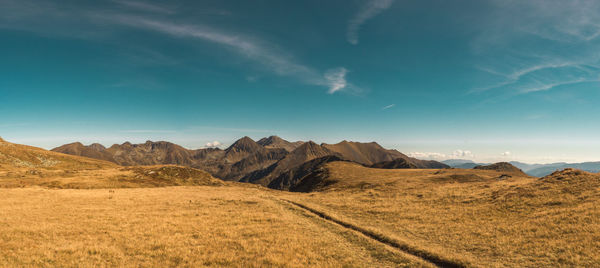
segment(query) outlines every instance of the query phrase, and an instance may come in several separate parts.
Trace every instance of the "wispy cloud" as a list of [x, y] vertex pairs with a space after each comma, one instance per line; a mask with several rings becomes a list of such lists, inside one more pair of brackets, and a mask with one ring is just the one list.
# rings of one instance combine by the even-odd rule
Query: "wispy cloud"
[[297, 62], [289, 54], [284, 52], [276, 46], [262, 40], [238, 34], [230, 33], [201, 25], [177, 24], [169, 22], [128, 15], [118, 15], [107, 18], [118, 23], [132, 27], [141, 28], [159, 32], [176, 37], [185, 38], [194, 38], [218, 44], [233, 50], [237, 53], [259, 64], [263, 67], [279, 75], [295, 77], [301, 81], [308, 84], [328, 87], [330, 94], [344, 89], [350, 86], [346, 79], [347, 70], [342, 67], [333, 69], [328, 71], [323, 75], [313, 68]]
[[504, 0], [493, 0], [494, 12], [482, 20], [482, 34], [472, 42], [473, 50], [481, 61], [478, 65], [478, 69], [497, 78], [495, 83], [472, 88], [471, 93], [477, 93], [497, 91], [493, 94], [505, 94], [518, 95], [551, 90], [564, 86], [598, 81], [600, 76], [600, 43], [596, 42], [600, 34], [600, 2], [592, 0], [562, 1], [558, 0], [536, 0], [526, 1]]
[[134, 1], [128, 0], [112, 0], [115, 2], [123, 6], [138, 10], [156, 13], [167, 14], [173, 14], [176, 12], [171, 8], [157, 5], [145, 2]]
[[394, 107], [395, 105], [396, 104], [392, 104], [385, 106], [380, 109], [382, 110], [386, 110]]
[[146, 130], [142, 129], [140, 130], [135, 129], [133, 130], [123, 130], [119, 132], [126, 133], [176, 133], [176, 131], [172, 130]]
[[354, 45], [358, 44], [359, 40], [358, 33], [362, 25], [368, 20], [376, 16], [391, 6], [394, 0], [368, 0], [361, 8], [359, 12], [351, 19], [348, 25], [347, 32], [347, 38], [348, 42]]
[[330, 71], [324, 71], [302, 63], [277, 45], [247, 33], [247, 28], [244, 34], [237, 32], [226, 31], [193, 22], [181, 23], [182, 19], [176, 20], [170, 19], [175, 11], [172, 7], [133, 0], [113, 0], [117, 8], [113, 7], [91, 11], [83, 5], [66, 10], [62, 9], [60, 4], [49, 1], [45, 3], [39, 3], [29, 0], [0, 0], [4, 4], [0, 11], [0, 28], [22, 29], [44, 35], [61, 35], [77, 38], [110, 41], [117, 33], [133, 28], [156, 32], [178, 38], [196, 39], [217, 44], [222, 48], [229, 49], [238, 55], [251, 61], [257, 68], [265, 70], [276, 75], [291, 77], [303, 83], [327, 88], [327, 92], [336, 92], [346, 90], [353, 92], [362, 90], [347, 81], [346, 72], [338, 72], [346, 69], [342, 67], [335, 68], [340, 79], [332, 79]]
[[330, 70], [329, 71], [325, 73], [325, 78], [327, 81], [329, 85], [329, 89], [328, 94], [332, 94], [343, 89], [347, 87], [346, 75], [348, 71], [345, 68], [341, 67], [343, 68], [338, 68]]
[[279, 131], [265, 129], [261, 129], [243, 128], [233, 128], [223, 127], [203, 126], [194, 126], [190, 128], [192, 129], [213, 130], [225, 132], [247, 133], [276, 133]]

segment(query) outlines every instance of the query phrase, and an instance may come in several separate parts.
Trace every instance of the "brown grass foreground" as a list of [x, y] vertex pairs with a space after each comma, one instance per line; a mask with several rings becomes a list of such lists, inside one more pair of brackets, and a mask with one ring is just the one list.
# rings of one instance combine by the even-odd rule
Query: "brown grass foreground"
[[278, 193], [255, 187], [229, 185], [225, 187], [211, 187], [207, 186], [125, 189], [97, 189], [93, 190], [28, 188], [18, 189], [0, 189], [0, 267], [29, 266], [87, 267], [94, 266], [145, 266], [158, 267], [173, 266], [196, 267], [200, 266], [263, 267], [293, 267], [312, 266], [316, 267], [429, 266], [419, 260], [390, 249], [365, 237], [323, 221], [278, 199]]

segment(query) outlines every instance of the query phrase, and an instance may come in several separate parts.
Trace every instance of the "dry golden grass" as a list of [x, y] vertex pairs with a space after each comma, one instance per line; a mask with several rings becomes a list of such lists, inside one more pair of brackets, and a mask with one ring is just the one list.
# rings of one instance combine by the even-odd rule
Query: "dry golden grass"
[[174, 186], [188, 186], [211, 185], [216, 186], [225, 184], [222, 180], [216, 179], [209, 174], [203, 171], [191, 168], [165, 165], [166, 166], [122, 167], [111, 167], [103, 169], [81, 170], [75, 170], [69, 169], [65, 170], [55, 169], [51, 170], [39, 169], [23, 169], [16, 171], [0, 172], [0, 188], [18, 188], [34, 186], [40, 186], [49, 188], [68, 189], [86, 189], [119, 188], [155, 187]]
[[541, 179], [487, 170], [395, 170], [371, 169], [347, 162], [327, 163], [327, 176], [315, 192], [306, 194], [275, 191], [254, 185], [219, 181], [203, 171], [175, 166], [121, 167], [106, 162], [48, 152], [43, 149], [0, 142], [0, 267], [37, 267], [144, 266], [157, 267], [172, 266], [195, 267], [202, 266], [265, 267], [364, 267], [433, 266], [415, 255], [434, 260], [479, 267], [600, 267], [600, 175], [570, 170]]
[[548, 267], [563, 266], [596, 267], [600, 266], [600, 210], [600, 176], [588, 173], [571, 180], [574, 174], [566, 175], [561, 179], [514, 178], [498, 179], [503, 173], [491, 171], [453, 170], [386, 170], [370, 169], [346, 162], [335, 162], [328, 165], [331, 184], [322, 192], [293, 196], [294, 200], [350, 223], [361, 226], [374, 232], [444, 258], [472, 266], [489, 267]]
[[97, 189], [93, 190], [69, 189], [47, 189], [36, 187], [20, 189], [0, 189], [0, 267], [20, 266], [73, 267], [139, 266], [160, 267], [172, 266], [191, 267], [207, 266], [212, 267], [368, 267], [429, 266], [419, 260], [393, 250], [353, 232], [322, 220], [279, 200], [279, 193], [258, 187], [230, 186], [224, 187], [211, 187], [207, 186], [127, 189]]

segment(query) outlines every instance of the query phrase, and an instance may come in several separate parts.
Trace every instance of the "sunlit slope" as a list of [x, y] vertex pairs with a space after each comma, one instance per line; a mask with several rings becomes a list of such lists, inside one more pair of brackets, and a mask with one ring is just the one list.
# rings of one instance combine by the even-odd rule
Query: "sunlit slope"
[[486, 170], [447, 169], [443, 170], [394, 170], [372, 169], [346, 162], [333, 162], [326, 165], [322, 178], [311, 188], [312, 194], [294, 195], [293, 200], [341, 220], [372, 231], [382, 236], [439, 257], [472, 266], [489, 267], [539, 267], [562, 266], [596, 267], [600, 265], [600, 223], [600, 175], [574, 170], [566, 170], [543, 178], [519, 177], [520, 172], [511, 173]]
[[0, 139], [0, 170], [6, 171], [11, 170], [34, 169], [54, 170], [61, 169], [101, 169], [117, 166], [109, 162], [64, 154], [48, 151], [40, 148], [10, 143]]
[[136, 167], [122, 167], [106, 161], [48, 151], [39, 148], [0, 141], [0, 187], [9, 188], [30, 186], [34, 185], [53, 188], [111, 188], [134, 187], [151, 187], [189, 185], [223, 185], [222, 181], [213, 177], [209, 173], [193, 168], [167, 165]]

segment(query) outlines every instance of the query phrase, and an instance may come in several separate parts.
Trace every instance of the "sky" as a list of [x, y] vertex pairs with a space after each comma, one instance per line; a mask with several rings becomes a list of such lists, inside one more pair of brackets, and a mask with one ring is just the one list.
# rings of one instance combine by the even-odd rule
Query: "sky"
[[0, 136], [9, 141], [48, 149], [75, 141], [105, 144], [166, 140], [191, 148], [219, 146], [223, 148], [244, 135], [255, 139], [275, 134], [286, 139], [334, 143], [344, 140], [367, 142], [373, 141], [415, 157], [438, 160], [456, 158], [486, 162], [515, 160], [532, 163], [600, 161], [600, 1], [572, 0], [375, 0], [231, 1], [227, 0], [153, 1], [129, 0], [0, 0]]

